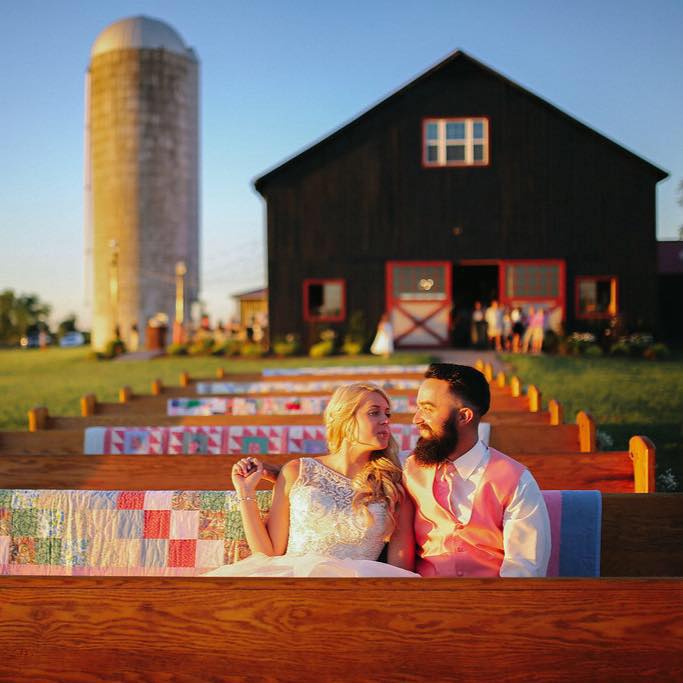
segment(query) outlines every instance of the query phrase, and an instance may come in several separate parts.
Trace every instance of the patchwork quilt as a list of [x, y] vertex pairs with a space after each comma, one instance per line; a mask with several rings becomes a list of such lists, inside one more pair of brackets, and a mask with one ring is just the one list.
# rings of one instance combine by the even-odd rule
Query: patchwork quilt
[[[73, 575], [195, 575], [246, 557], [249, 552], [234, 491], [144, 491], [0, 490], [0, 574]], [[258, 504], [264, 517], [269, 509], [271, 492], [257, 492]]]
[[[270, 382], [266, 381], [252, 382], [239, 382], [221, 381], [199, 382], [196, 385], [197, 394], [204, 395], [214, 395], [229, 394], [233, 395], [250, 394], [290, 393], [295, 394], [301, 393], [332, 392], [339, 386], [354, 383], [350, 381], [341, 381], [317, 380], [315, 381], [286, 381]], [[396, 378], [386, 379], [378, 378], [374, 383], [386, 390], [405, 390], [416, 391], [421, 383], [421, 379], [406, 379]]]
[[[222, 426], [92, 427], [84, 429], [84, 453], [92, 455], [99, 454], [243, 454], [264, 455], [285, 453], [302, 454], [318, 454], [327, 452], [325, 428], [321, 426]], [[392, 433], [401, 451], [413, 449], [418, 437], [417, 432], [410, 424], [396, 424], [391, 426]]]
[[428, 365], [425, 364], [421, 365], [383, 365], [349, 366], [309, 367], [287, 368], [269, 368], [262, 371], [263, 377], [274, 376], [288, 376], [311, 375], [316, 376], [354, 374], [391, 374], [414, 373], [424, 373], [428, 369]]
[[[249, 555], [235, 493], [230, 491], [144, 491], [0, 490], [0, 574], [65, 575], [196, 575], [243, 558]], [[547, 576], [600, 576], [601, 496], [598, 491], [543, 491], [550, 517], [552, 549]], [[266, 517], [270, 504], [270, 491], [260, 491], [256, 493], [262, 517]]]
[[[193, 397], [168, 399], [167, 406], [167, 415], [172, 416], [205, 416], [226, 414], [231, 415], [322, 415], [329, 400], [329, 396], [296, 396], [258, 397], [237, 397]], [[392, 408], [395, 413], [405, 413], [414, 412], [416, 408], [415, 397], [399, 396], [392, 399]]]

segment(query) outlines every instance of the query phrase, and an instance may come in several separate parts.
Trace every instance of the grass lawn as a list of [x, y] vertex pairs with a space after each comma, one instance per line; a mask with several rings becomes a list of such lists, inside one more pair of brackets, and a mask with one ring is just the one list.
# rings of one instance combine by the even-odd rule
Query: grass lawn
[[[612, 450], [623, 450], [627, 448], [628, 440], [632, 435], [645, 435], [653, 441], [657, 449], [657, 471], [660, 475], [670, 468], [678, 483], [678, 491], [683, 489], [683, 358], [678, 356], [670, 360], [656, 362], [637, 359], [545, 356], [528, 356], [505, 354], [504, 359], [525, 384], [535, 383], [542, 391], [545, 404], [550, 397], [559, 400], [565, 408], [565, 421], [572, 421], [581, 408], [591, 413], [597, 422], [598, 430], [609, 435], [613, 441]], [[661, 476], [657, 488], [664, 488]]]
[[369, 355], [353, 357], [338, 356], [317, 360], [305, 358], [247, 360], [215, 357], [169, 357], [146, 361], [96, 361], [88, 358], [89, 348], [66, 349], [50, 348], [46, 349], [0, 350], [0, 430], [27, 429], [27, 410], [38, 405], [47, 406], [52, 415], [79, 416], [79, 398], [86, 393], [94, 393], [99, 401], [118, 401], [118, 389], [128, 384], [136, 393], [150, 393], [151, 382], [158, 377], [167, 385], [179, 385], [179, 374], [185, 369], [193, 377], [213, 378], [217, 369], [222, 367], [228, 372], [255, 372], [267, 367], [384, 364], [416, 364], [429, 362], [431, 358], [427, 353], [396, 353], [389, 361]]

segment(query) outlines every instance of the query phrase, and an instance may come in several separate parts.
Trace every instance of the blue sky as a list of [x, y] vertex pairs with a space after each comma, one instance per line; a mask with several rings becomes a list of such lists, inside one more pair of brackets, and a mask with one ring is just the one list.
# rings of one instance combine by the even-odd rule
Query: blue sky
[[251, 186], [252, 179], [351, 118], [459, 48], [672, 174], [657, 187], [658, 238], [676, 238], [683, 216], [676, 189], [683, 176], [683, 1], [673, 0], [465, 2], [374, 0], [333, 3], [320, 0], [221, 2], [216, 0], [184, 1], [0, 1], [0, 36], [4, 50], [0, 84], [3, 100], [0, 115], [0, 287], [35, 293], [53, 305], [56, 321], [73, 311], [86, 323], [89, 297], [84, 289], [83, 224], [83, 160], [84, 76], [92, 43], [105, 26], [125, 16], [144, 14], [169, 22], [196, 51], [201, 63], [201, 178], [203, 298], [214, 318], [225, 318], [233, 309], [229, 294], [265, 283], [264, 205]]

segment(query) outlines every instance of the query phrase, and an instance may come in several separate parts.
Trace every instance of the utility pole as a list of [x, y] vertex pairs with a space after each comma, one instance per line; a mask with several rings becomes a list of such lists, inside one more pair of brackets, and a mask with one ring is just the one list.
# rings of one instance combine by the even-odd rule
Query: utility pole
[[187, 272], [187, 267], [184, 261], [178, 261], [175, 266], [176, 287], [175, 310], [175, 319], [173, 333], [173, 343], [183, 343], [185, 335], [184, 332], [184, 323], [185, 297], [184, 292], [185, 288], [184, 283], [184, 279]]

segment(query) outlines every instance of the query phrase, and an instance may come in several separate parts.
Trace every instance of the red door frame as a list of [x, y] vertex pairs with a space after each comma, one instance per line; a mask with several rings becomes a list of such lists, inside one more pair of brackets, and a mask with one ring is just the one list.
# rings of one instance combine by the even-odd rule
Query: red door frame
[[[395, 338], [394, 342], [400, 342], [401, 339], [410, 334], [420, 327], [441, 343], [437, 348], [445, 348], [450, 345], [449, 334], [451, 324], [450, 315], [450, 310], [452, 306], [452, 265], [450, 261], [388, 261], [385, 265], [385, 281], [386, 309], [389, 314], [396, 308], [413, 322], [413, 326], [406, 332]], [[422, 299], [395, 299], [393, 295], [393, 272], [395, 267], [403, 266], [440, 266], [445, 268], [444, 272], [445, 282], [444, 280], [445, 298], [426, 318], [418, 319], [400, 306], [403, 301], [413, 303], [431, 301]], [[442, 337], [431, 329], [426, 323], [434, 316], [440, 312], [448, 307], [448, 328], [446, 336]], [[436, 304], [440, 300], [430, 300]], [[433, 345], [425, 348], [435, 348]]]

